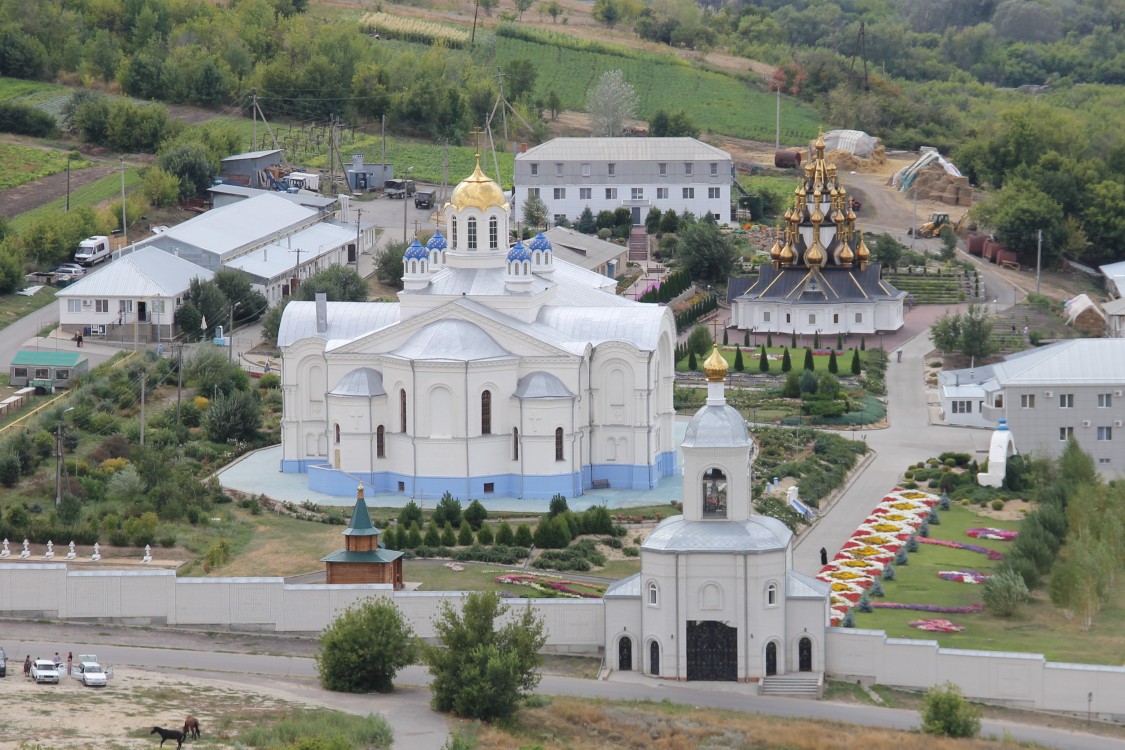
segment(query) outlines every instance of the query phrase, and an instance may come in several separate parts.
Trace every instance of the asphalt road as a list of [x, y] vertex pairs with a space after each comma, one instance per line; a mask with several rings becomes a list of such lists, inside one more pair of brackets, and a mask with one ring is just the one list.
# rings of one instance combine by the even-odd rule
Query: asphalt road
[[[315, 682], [315, 662], [308, 654], [313, 642], [307, 639], [225, 636], [216, 639], [197, 633], [72, 626], [57, 626], [29, 623], [0, 623], [0, 635], [14, 664], [26, 653], [48, 655], [57, 650], [93, 651], [104, 664], [165, 672], [177, 672], [251, 686], [266, 686], [297, 699], [314, 702], [356, 714], [378, 713], [384, 715], [395, 729], [395, 749], [439, 750], [448, 736], [447, 718], [429, 710], [428, 673], [421, 667], [409, 667], [398, 676], [396, 693], [386, 696], [346, 695], [322, 691]], [[636, 673], [616, 673], [608, 682], [545, 674], [539, 689], [539, 694], [613, 700], [666, 700], [678, 704], [807, 719], [844, 722], [906, 730], [918, 729], [919, 719], [915, 711], [830, 702], [753, 695], [753, 686], [734, 683], [680, 683], [652, 680]], [[1119, 739], [1013, 722], [985, 720], [982, 734], [1076, 750], [1120, 750], [1125, 744]], [[77, 637], [91, 637], [100, 642], [95, 645], [72, 645]], [[261, 652], [267, 650], [294, 648], [300, 655]], [[59, 644], [63, 637], [72, 643]], [[130, 645], [134, 640], [146, 645]]]

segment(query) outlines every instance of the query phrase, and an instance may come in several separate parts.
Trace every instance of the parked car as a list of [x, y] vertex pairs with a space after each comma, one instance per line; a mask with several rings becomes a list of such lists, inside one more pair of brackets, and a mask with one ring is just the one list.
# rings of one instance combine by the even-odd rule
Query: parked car
[[416, 208], [433, 208], [434, 204], [434, 191], [430, 190], [420, 190], [415, 193], [415, 204]]
[[57, 667], [53, 661], [44, 659], [38, 659], [33, 661], [30, 673], [33, 680], [37, 683], [53, 683], [57, 684], [59, 681], [59, 672]]
[[6, 677], [7, 662], [6, 658], [6, 654], [3, 648], [4, 647], [0, 647], [0, 678]]
[[68, 274], [72, 276], [79, 277], [85, 275], [87, 269], [76, 263], [63, 263], [54, 270], [54, 273], [63, 274]]
[[90, 661], [82, 661], [75, 668], [75, 677], [81, 681], [84, 686], [91, 687], [105, 687], [107, 684], [107, 674], [98, 662]]

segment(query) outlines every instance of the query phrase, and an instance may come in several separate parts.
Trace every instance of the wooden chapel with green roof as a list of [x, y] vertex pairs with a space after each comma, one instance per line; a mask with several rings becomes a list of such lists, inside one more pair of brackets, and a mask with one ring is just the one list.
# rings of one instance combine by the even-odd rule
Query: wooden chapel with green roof
[[326, 584], [345, 584], [368, 583], [391, 584], [395, 590], [403, 589], [402, 562], [402, 552], [386, 550], [379, 541], [380, 530], [373, 525], [364, 497], [364, 485], [360, 484], [357, 491], [357, 499], [349, 526], [342, 532], [345, 538], [345, 548], [334, 552], [322, 559], [326, 567]]

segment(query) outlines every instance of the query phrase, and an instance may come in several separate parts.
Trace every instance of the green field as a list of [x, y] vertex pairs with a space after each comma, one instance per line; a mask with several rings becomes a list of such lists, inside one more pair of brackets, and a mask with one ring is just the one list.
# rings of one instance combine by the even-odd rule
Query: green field
[[[1119, 665], [1125, 661], [1125, 633], [1118, 625], [1125, 616], [1125, 591], [1117, 586], [1097, 616], [1094, 630], [1084, 631], [1078, 619], [1068, 619], [1051, 605], [1044, 587], [1034, 592], [1032, 600], [1016, 618], [1004, 619], [987, 614], [938, 614], [909, 610], [876, 610], [871, 613], [855, 612], [857, 628], [884, 630], [889, 637], [935, 640], [944, 648], [1016, 651], [1043, 654], [1051, 661]], [[938, 571], [973, 570], [988, 574], [1000, 563], [975, 552], [922, 544], [917, 552], [911, 553], [908, 566], [896, 566], [896, 579], [883, 583], [887, 602], [919, 603], [946, 606], [967, 606], [981, 601], [980, 586], [943, 580], [937, 577]], [[1018, 530], [1019, 521], [1003, 521], [981, 516], [966, 507], [954, 504], [949, 511], [941, 512], [941, 525], [931, 526], [931, 537], [982, 546], [1003, 552], [1011, 547], [1010, 542], [973, 539], [964, 533], [969, 528], [983, 526]], [[949, 634], [925, 632], [909, 626], [908, 622], [927, 618], [947, 619], [966, 628], [962, 632]]]
[[[65, 171], [67, 167], [67, 152], [0, 143], [0, 163], [5, 167], [0, 173], [0, 190], [11, 188], [47, 176]], [[72, 159], [70, 163], [71, 169], [75, 170], [90, 166], [91, 162], [81, 159]]]
[[[404, 139], [387, 137], [386, 162], [393, 164], [396, 177], [407, 177], [419, 181], [438, 184], [442, 181], [444, 145], [423, 143]], [[448, 151], [448, 184], [452, 187], [473, 172], [475, 147], [450, 145]], [[347, 146], [349, 154], [363, 154], [366, 163], [382, 163], [382, 139], [378, 136], [359, 136]], [[511, 187], [513, 176], [513, 155], [504, 151], [502, 144], [498, 144], [498, 150], [496, 156], [500, 171], [500, 183], [506, 187]], [[482, 170], [495, 180], [495, 170], [491, 153], [486, 144], [481, 142]], [[327, 168], [327, 156], [318, 156], [307, 159], [304, 163], [311, 168]]]
[[24, 103], [32, 104], [64, 94], [71, 94], [72, 90], [62, 85], [5, 77], [0, 77], [0, 103], [18, 99]]
[[[70, 197], [70, 208], [93, 206], [120, 196], [121, 186], [121, 177], [119, 173], [101, 179], [72, 191]], [[66, 196], [64, 195], [36, 208], [18, 215], [10, 220], [10, 225], [19, 232], [41, 217], [65, 210]], [[125, 173], [126, 188], [129, 189], [139, 184], [141, 179], [137, 169], [127, 169]]]

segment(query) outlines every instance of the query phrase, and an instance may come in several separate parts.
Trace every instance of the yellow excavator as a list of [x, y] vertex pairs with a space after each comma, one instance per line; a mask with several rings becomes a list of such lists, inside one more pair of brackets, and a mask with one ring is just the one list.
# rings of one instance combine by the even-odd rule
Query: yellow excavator
[[930, 238], [937, 237], [944, 226], [951, 226], [955, 232], [959, 232], [968, 212], [965, 212], [956, 223], [951, 223], [950, 216], [947, 212], [934, 212], [931, 216], [929, 221], [917, 229], [917, 233], [913, 235], [914, 229], [908, 230], [908, 236], [912, 235], [923, 238]]

